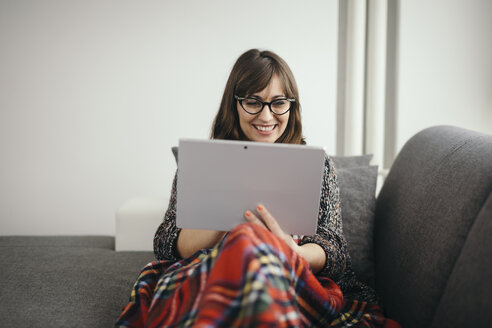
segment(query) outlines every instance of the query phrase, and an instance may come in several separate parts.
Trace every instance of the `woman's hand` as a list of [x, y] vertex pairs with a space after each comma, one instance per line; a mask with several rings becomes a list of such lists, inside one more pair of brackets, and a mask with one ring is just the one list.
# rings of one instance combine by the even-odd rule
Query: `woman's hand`
[[296, 244], [291, 235], [288, 234], [283, 231], [277, 221], [269, 212], [264, 206], [258, 205], [256, 209], [259, 215], [259, 217], [250, 211], [249, 210], [245, 212], [245, 217], [247, 221], [257, 224], [270, 231], [282, 240], [293, 250], [298, 253], [300, 247]]
[[263, 205], [258, 205], [256, 209], [259, 216], [248, 210], [244, 214], [247, 221], [257, 224], [270, 231], [282, 240], [293, 250], [305, 259], [310, 264], [312, 271], [316, 273], [320, 271], [325, 266], [326, 256], [324, 250], [318, 244], [310, 243], [300, 246], [296, 244], [291, 235], [284, 232], [276, 220]]

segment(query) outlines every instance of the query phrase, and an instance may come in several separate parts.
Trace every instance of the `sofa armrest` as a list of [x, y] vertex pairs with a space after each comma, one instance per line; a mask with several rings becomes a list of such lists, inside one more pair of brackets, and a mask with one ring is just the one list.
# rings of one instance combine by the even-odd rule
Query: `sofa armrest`
[[[488, 310], [492, 304], [492, 297], [489, 290], [492, 261], [487, 250], [488, 241], [482, 238], [482, 233], [491, 229], [490, 211], [485, 206], [492, 190], [492, 135], [485, 134], [450, 126], [437, 126], [420, 131], [406, 143], [395, 160], [378, 197], [376, 205], [375, 233], [376, 287], [386, 306], [387, 315], [406, 327], [462, 327], [461, 322], [470, 327], [489, 327], [492, 319], [492, 312]], [[452, 314], [451, 322], [441, 323], [444, 314]], [[464, 281], [468, 284], [459, 286], [462, 293], [456, 297], [457, 285]]]
[[117, 209], [116, 214], [116, 224], [115, 247], [115, 251], [153, 251], [153, 238], [156, 231], [164, 216], [168, 202], [163, 198], [134, 198], [129, 200]]

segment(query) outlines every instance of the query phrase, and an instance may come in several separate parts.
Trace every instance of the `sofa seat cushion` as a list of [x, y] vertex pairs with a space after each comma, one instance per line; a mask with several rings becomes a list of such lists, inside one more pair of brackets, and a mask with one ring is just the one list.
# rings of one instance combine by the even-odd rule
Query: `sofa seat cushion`
[[0, 260], [2, 267], [0, 274], [0, 288], [2, 296], [0, 300], [0, 317], [4, 326], [9, 327], [108, 327], [112, 326], [128, 301], [131, 289], [142, 267], [153, 259], [152, 252], [117, 252], [106, 246], [114, 245], [114, 237], [0, 237]]
[[54, 247], [70, 247], [93, 248], [97, 248], [113, 250], [115, 249], [115, 242], [114, 237], [110, 236], [27, 236], [2, 236], [0, 239], [0, 247], [24, 247], [28, 246], [35, 247], [45, 247], [49, 246]]

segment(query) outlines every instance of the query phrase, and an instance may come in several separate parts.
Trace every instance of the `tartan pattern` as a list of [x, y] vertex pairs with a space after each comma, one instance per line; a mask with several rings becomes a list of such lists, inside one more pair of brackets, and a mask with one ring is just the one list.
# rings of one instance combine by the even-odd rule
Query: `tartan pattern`
[[236, 227], [213, 249], [199, 251], [192, 256], [174, 263], [169, 261], [154, 261], [144, 267], [132, 290], [130, 301], [121, 314], [116, 326], [121, 327], [306, 327], [351, 327], [355, 326], [374, 327], [392, 327], [392, 322], [385, 319], [379, 306], [357, 301], [344, 302], [341, 290], [331, 279], [324, 277], [317, 277], [310, 271], [308, 263], [272, 233], [257, 225], [246, 223]]

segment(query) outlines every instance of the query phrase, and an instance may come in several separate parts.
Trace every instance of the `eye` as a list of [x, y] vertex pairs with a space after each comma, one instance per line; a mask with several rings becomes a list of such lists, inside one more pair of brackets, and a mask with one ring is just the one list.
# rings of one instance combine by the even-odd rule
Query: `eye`
[[258, 108], [262, 106], [260, 101], [257, 100], [252, 98], [248, 98], [244, 100], [244, 105], [250, 107], [254, 108], [258, 107]]
[[281, 100], [277, 100], [273, 102], [273, 105], [278, 106], [284, 106], [287, 102], [287, 100], [283, 99], [279, 99]]

